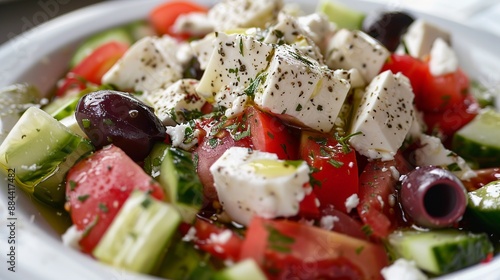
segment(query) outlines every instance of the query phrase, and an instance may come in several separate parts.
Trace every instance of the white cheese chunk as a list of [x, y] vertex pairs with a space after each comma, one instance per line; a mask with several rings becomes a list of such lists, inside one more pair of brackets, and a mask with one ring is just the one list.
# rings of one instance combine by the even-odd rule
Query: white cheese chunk
[[178, 47], [176, 40], [168, 36], [160, 37], [146, 37], [140, 40], [130, 47], [121, 59], [116, 63], [112, 67], [102, 78], [102, 84], [115, 84], [118, 88], [126, 90], [130, 89], [147, 93], [160, 88], [165, 88], [182, 77], [182, 66], [178, 63], [176, 55]]
[[436, 137], [423, 134], [419, 137], [421, 147], [415, 150], [415, 158], [417, 166], [422, 166], [433, 165], [442, 167], [451, 171], [455, 175], [462, 180], [466, 180], [476, 176], [476, 174], [465, 161], [464, 159], [451, 151], [445, 148], [440, 139]]
[[237, 28], [256, 27], [265, 28], [266, 23], [275, 21], [279, 11], [280, 11], [283, 6], [283, 0], [224, 0], [210, 8], [208, 15], [209, 18], [214, 25], [216, 31], [226, 31]]
[[413, 99], [414, 97], [409, 80], [400, 73], [394, 74], [389, 70], [378, 75], [367, 87], [350, 128], [350, 133], [362, 132], [350, 139], [350, 144], [361, 154], [366, 156], [371, 159], [381, 158], [385, 160], [392, 159], [402, 144], [411, 126], [413, 119]]
[[166, 126], [166, 132], [170, 137], [173, 146], [178, 147], [187, 151], [188, 151], [198, 143], [198, 139], [199, 131], [198, 129], [194, 129], [190, 125], [186, 124], [179, 124], [175, 126]]
[[320, 49], [316, 45], [314, 41], [310, 38], [308, 33], [304, 30], [294, 17], [281, 13], [278, 18], [278, 22], [269, 28], [267, 36], [263, 40], [264, 43], [281, 45], [286, 44], [294, 46], [294, 47], [310, 57], [321, 62], [324, 60]]
[[315, 43], [323, 51], [328, 41], [334, 34], [337, 30], [336, 24], [330, 21], [327, 16], [321, 13], [313, 13], [308, 15], [299, 17], [297, 19], [298, 24], [307, 32], [307, 34]]
[[322, 216], [320, 222], [320, 227], [326, 230], [330, 230], [334, 229], [334, 227], [335, 223], [340, 221], [339, 217], [330, 215], [325, 215], [327, 216]]
[[429, 63], [430, 73], [434, 76], [438, 76], [456, 72], [458, 68], [458, 58], [456, 54], [452, 48], [441, 38], [437, 38], [434, 42], [431, 49], [430, 54], [430, 59]]
[[430, 54], [431, 49], [434, 42], [437, 38], [441, 38], [450, 43], [450, 34], [436, 26], [422, 19], [417, 19], [408, 27], [408, 31], [406, 33], [403, 37], [403, 41], [409, 54], [414, 57], [421, 59]]
[[192, 51], [196, 57], [200, 65], [200, 69], [205, 70], [207, 66], [212, 55], [212, 53], [215, 47], [216, 38], [215, 33], [210, 33], [201, 39], [192, 41], [190, 44]]
[[305, 161], [294, 164], [285, 161], [279, 160], [276, 154], [257, 151], [241, 147], [231, 147], [209, 168], [214, 178], [214, 184], [221, 204], [228, 215], [235, 221], [244, 225], [248, 225], [253, 215], [257, 215], [264, 218], [288, 217], [296, 215], [299, 210], [299, 204], [305, 196], [305, 190], [303, 185], [309, 181], [309, 168]]
[[154, 91], [147, 96], [147, 100], [153, 107], [155, 113], [164, 125], [174, 125], [178, 123], [183, 123], [187, 121], [185, 116], [192, 112], [200, 111], [205, 103], [204, 99], [198, 95], [195, 89], [198, 84], [198, 81], [193, 79], [181, 79], [168, 87], [168, 88]]
[[350, 84], [352, 89], [357, 88], [361, 88], [366, 86], [366, 83], [363, 77], [358, 69], [354, 68], [347, 70], [339, 69], [334, 71], [335, 75], [336, 75], [341, 78], [347, 80]]
[[422, 271], [418, 269], [414, 261], [410, 261], [405, 259], [400, 258], [391, 265], [382, 269], [381, 273], [385, 280], [427, 280], [428, 278]]
[[205, 71], [196, 90], [200, 95], [210, 102], [214, 102], [227, 108], [233, 107], [233, 103], [236, 98], [243, 94], [244, 90], [257, 75], [268, 67], [268, 60], [272, 53], [274, 48], [272, 45], [260, 42], [249, 36], [239, 34], [227, 35], [223, 33], [218, 33], [215, 44], [215, 48], [212, 53], [209, 62]]
[[350, 213], [352, 210], [353, 209], [357, 207], [359, 203], [359, 198], [357, 194], [355, 193], [354, 193], [346, 199], [345, 204], [346, 210], [347, 208], [347, 213]]
[[65, 233], [61, 236], [63, 245], [77, 250], [81, 250], [79, 243], [83, 236], [84, 232], [77, 229], [76, 225], [72, 225], [67, 229]]
[[177, 17], [172, 27], [173, 32], [180, 34], [186, 33], [195, 36], [202, 36], [214, 31], [214, 27], [207, 14], [199, 12], [191, 12], [193, 13], [182, 14]]
[[352, 31], [345, 29], [341, 29], [332, 37], [328, 45], [325, 59], [328, 66], [333, 69], [348, 69], [355, 68], [360, 71], [365, 81], [369, 82], [379, 73], [390, 53], [383, 45], [368, 35], [360, 31]]
[[321, 66], [317, 61], [311, 59], [290, 46], [284, 45], [276, 48], [274, 55], [259, 87], [256, 91], [254, 101], [260, 107], [277, 115], [284, 120], [320, 131], [327, 132], [331, 130], [349, 90], [350, 86], [347, 81], [336, 76], [333, 71]]

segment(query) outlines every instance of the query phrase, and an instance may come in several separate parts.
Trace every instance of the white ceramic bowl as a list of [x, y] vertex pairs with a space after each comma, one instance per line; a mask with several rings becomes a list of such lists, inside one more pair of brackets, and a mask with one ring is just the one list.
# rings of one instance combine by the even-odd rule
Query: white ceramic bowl
[[[101, 30], [145, 17], [149, 11], [164, 0], [123, 0], [106, 2], [88, 7], [62, 16], [39, 26], [1, 46], [0, 51], [0, 87], [17, 82], [27, 82], [36, 86], [44, 93], [49, 92], [56, 82], [67, 70], [68, 62], [78, 44], [86, 37]], [[148, 276], [133, 274], [103, 265], [76, 251], [62, 245], [59, 235], [44, 217], [48, 215], [58, 216], [58, 213], [48, 213], [36, 205], [18, 189], [16, 205], [16, 272], [7, 271], [6, 257], [8, 232], [4, 224], [7, 220], [7, 200], [6, 181], [2, 180], [0, 184], [0, 254], [0, 279], [133, 279], [152, 279]], [[500, 38], [484, 32], [471, 29], [460, 24], [424, 14], [414, 13], [417, 17], [423, 17], [452, 32], [453, 36], [453, 46], [459, 55], [462, 68], [470, 75], [488, 86], [498, 86], [500, 82], [500, 53], [498, 49]], [[500, 279], [500, 257], [496, 257], [492, 262], [475, 266], [446, 276], [442, 279]], [[369, 11], [388, 8], [372, 2], [343, 0], [347, 5], [362, 11]], [[317, 1], [297, 0], [308, 12], [313, 12]], [[211, 4], [215, 1], [199, 0], [202, 4]]]

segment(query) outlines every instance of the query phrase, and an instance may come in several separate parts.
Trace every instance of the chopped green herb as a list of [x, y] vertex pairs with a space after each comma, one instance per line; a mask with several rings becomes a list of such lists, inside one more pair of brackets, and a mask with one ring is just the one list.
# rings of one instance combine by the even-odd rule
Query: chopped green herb
[[362, 228], [362, 230], [366, 236], [371, 236], [373, 233], [373, 228], [372, 230], [371, 226], [367, 225], [364, 225]]
[[266, 226], [266, 228], [269, 234], [268, 237], [268, 245], [270, 249], [279, 252], [283, 253], [287, 253], [291, 252], [291, 245], [295, 243], [295, 239], [284, 234], [280, 232], [276, 229], [271, 226]]
[[347, 142], [354, 136], [362, 134], [361, 130], [357, 132], [353, 133], [346, 136], [341, 136], [337, 133], [335, 133], [336, 140], [342, 145], [342, 149], [345, 154], [349, 153], [351, 151], [350, 146]]
[[364, 246], [361, 246], [355, 249], [357, 250], [355, 251], [358, 256], [364, 249]]
[[447, 168], [448, 170], [453, 172], [454, 171], [462, 171], [462, 170], [458, 164], [459, 163], [454, 163], [447, 165]]
[[244, 51], [243, 51], [244, 49], [242, 37], [240, 37], [239, 44], [239, 51], [241, 56], [244, 56]]
[[142, 201], [141, 206], [146, 209], [147, 208], [151, 205], [153, 201], [152, 201], [150, 197], [147, 197]]
[[209, 146], [212, 148], [213, 148], [217, 147], [218, 143], [219, 142], [217, 138], [210, 138], [208, 141]]
[[103, 118], [103, 123], [110, 126], [114, 126], [114, 122], [110, 119], [109, 118], [105, 118], [104, 120]]
[[103, 213], [107, 213], [109, 210], [107, 206], [103, 203], [99, 203], [98, 208], [99, 206], [99, 208]]
[[344, 164], [344, 163], [333, 159], [330, 159], [329, 158], [328, 163], [336, 168], [339, 168], [343, 166]]
[[291, 56], [300, 61], [308, 66], [313, 66], [313, 63], [309, 60], [296, 52], [290, 51], [292, 52], [289, 52]]
[[267, 134], [269, 138], [274, 139], [274, 135], [269, 131], [267, 131]]
[[302, 105], [300, 104], [298, 104], [296, 108], [296, 111], [301, 111], [302, 109]]
[[77, 199], [81, 202], [83, 202], [87, 200], [90, 196], [89, 194], [85, 194], [87, 195], [82, 195], [77, 197]]
[[92, 223], [87, 226], [82, 234], [82, 237], [86, 237], [95, 226], [98, 223], [100, 216], [97, 215], [92, 222]]
[[91, 121], [88, 119], [82, 119], [82, 124], [84, 128], [90, 128], [91, 124]]
[[71, 180], [67, 183], [69, 183], [70, 189], [72, 191], [74, 191], [77, 186], [77, 182], [72, 180]]
[[262, 72], [254, 79], [250, 82], [249, 86], [243, 91], [245, 95], [249, 96], [250, 97], [254, 97], [255, 95], [255, 93], [258, 87], [261, 83], [265, 82], [267, 75], [265, 72]]

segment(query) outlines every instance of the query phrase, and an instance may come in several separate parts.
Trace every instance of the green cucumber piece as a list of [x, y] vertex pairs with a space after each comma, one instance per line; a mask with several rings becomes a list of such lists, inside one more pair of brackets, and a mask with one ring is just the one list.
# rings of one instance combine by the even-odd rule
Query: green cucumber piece
[[83, 94], [79, 94], [75, 95], [70, 95], [57, 98], [51, 102], [46, 106], [42, 109], [49, 114], [57, 120], [61, 120], [73, 114], [74, 114], [77, 105]]
[[96, 34], [90, 37], [83, 42], [78, 48], [70, 61], [70, 68], [73, 68], [100, 46], [106, 43], [113, 41], [123, 43], [130, 46], [135, 41], [130, 34], [128, 29], [123, 27], [116, 27]]
[[495, 90], [491, 90], [491, 87], [486, 86], [477, 81], [472, 80], [470, 84], [470, 91], [472, 95], [473, 95], [481, 108], [484, 108], [490, 106], [494, 106], [496, 98]]
[[416, 231], [411, 230], [405, 231], [397, 231], [388, 236], [388, 240], [391, 247], [391, 251], [395, 252], [398, 256], [409, 260], [413, 260], [419, 268], [433, 274], [438, 275], [444, 274], [459, 270], [469, 266], [474, 265], [485, 259], [489, 253], [493, 252], [493, 247], [486, 234], [477, 234], [456, 230], [448, 229], [446, 230]]
[[474, 221], [490, 231], [500, 234], [500, 180], [491, 182], [476, 190], [468, 193], [468, 201], [467, 210], [475, 217]]
[[129, 24], [124, 27], [130, 35], [134, 42], [148, 36], [155, 36], [156, 34], [155, 30], [152, 27], [147, 21], [143, 20], [139, 20]]
[[14, 84], [1, 89], [0, 90], [0, 143], [2, 142], [27, 108], [39, 105], [40, 101], [40, 93], [35, 87], [28, 84]]
[[252, 259], [246, 259], [226, 268], [219, 272], [214, 275], [213, 279], [216, 280], [266, 280], [267, 278], [255, 261]]
[[500, 166], [500, 114], [491, 109], [485, 109], [469, 123], [456, 132], [452, 141], [452, 150], [465, 159], [472, 162], [477, 163], [480, 168], [493, 167]]
[[66, 173], [79, 159], [91, 152], [95, 148], [89, 141], [73, 133], [62, 124], [40, 109], [31, 106], [22, 116], [0, 146], [0, 166], [4, 169], [14, 169], [17, 183], [20, 188], [44, 202], [53, 206], [62, 206], [65, 201], [65, 189], [63, 185]]
[[144, 169], [146, 173], [155, 179], [157, 179], [161, 173], [161, 166], [164, 159], [166, 155], [169, 145], [162, 143], [158, 142], [160, 143], [155, 143], [151, 151], [144, 161]]
[[338, 28], [344, 28], [352, 30], [360, 30], [362, 26], [362, 23], [365, 17], [364, 13], [357, 11], [346, 6], [345, 5], [334, 0], [321, 0], [317, 10], [323, 13], [328, 17], [330, 21], [334, 22]]
[[160, 168], [159, 182], [164, 188], [170, 200], [180, 213], [184, 221], [188, 223], [192, 222], [202, 206], [203, 200], [203, 187], [196, 171], [196, 167], [192, 159], [191, 153], [175, 147], [168, 147]]
[[211, 279], [216, 270], [210, 262], [210, 255], [199, 250], [194, 247], [193, 243], [182, 241], [172, 243], [163, 260], [159, 270], [155, 275], [167, 279], [187, 279], [206, 280]]
[[141, 273], [151, 273], [160, 262], [169, 244], [181, 221], [179, 213], [170, 205], [164, 202], [156, 200], [146, 193], [139, 191], [134, 191], [126, 201], [103, 236], [94, 250], [93, 254], [98, 260], [111, 265], [128, 270]]

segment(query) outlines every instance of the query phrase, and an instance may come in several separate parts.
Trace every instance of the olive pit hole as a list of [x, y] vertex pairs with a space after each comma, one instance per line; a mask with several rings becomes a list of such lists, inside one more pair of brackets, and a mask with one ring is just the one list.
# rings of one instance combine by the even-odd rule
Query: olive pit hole
[[458, 201], [457, 196], [455, 190], [452, 186], [445, 184], [438, 184], [429, 189], [426, 193], [424, 197], [424, 205], [427, 212], [430, 216], [437, 218], [442, 218], [447, 216], [454, 211]]

